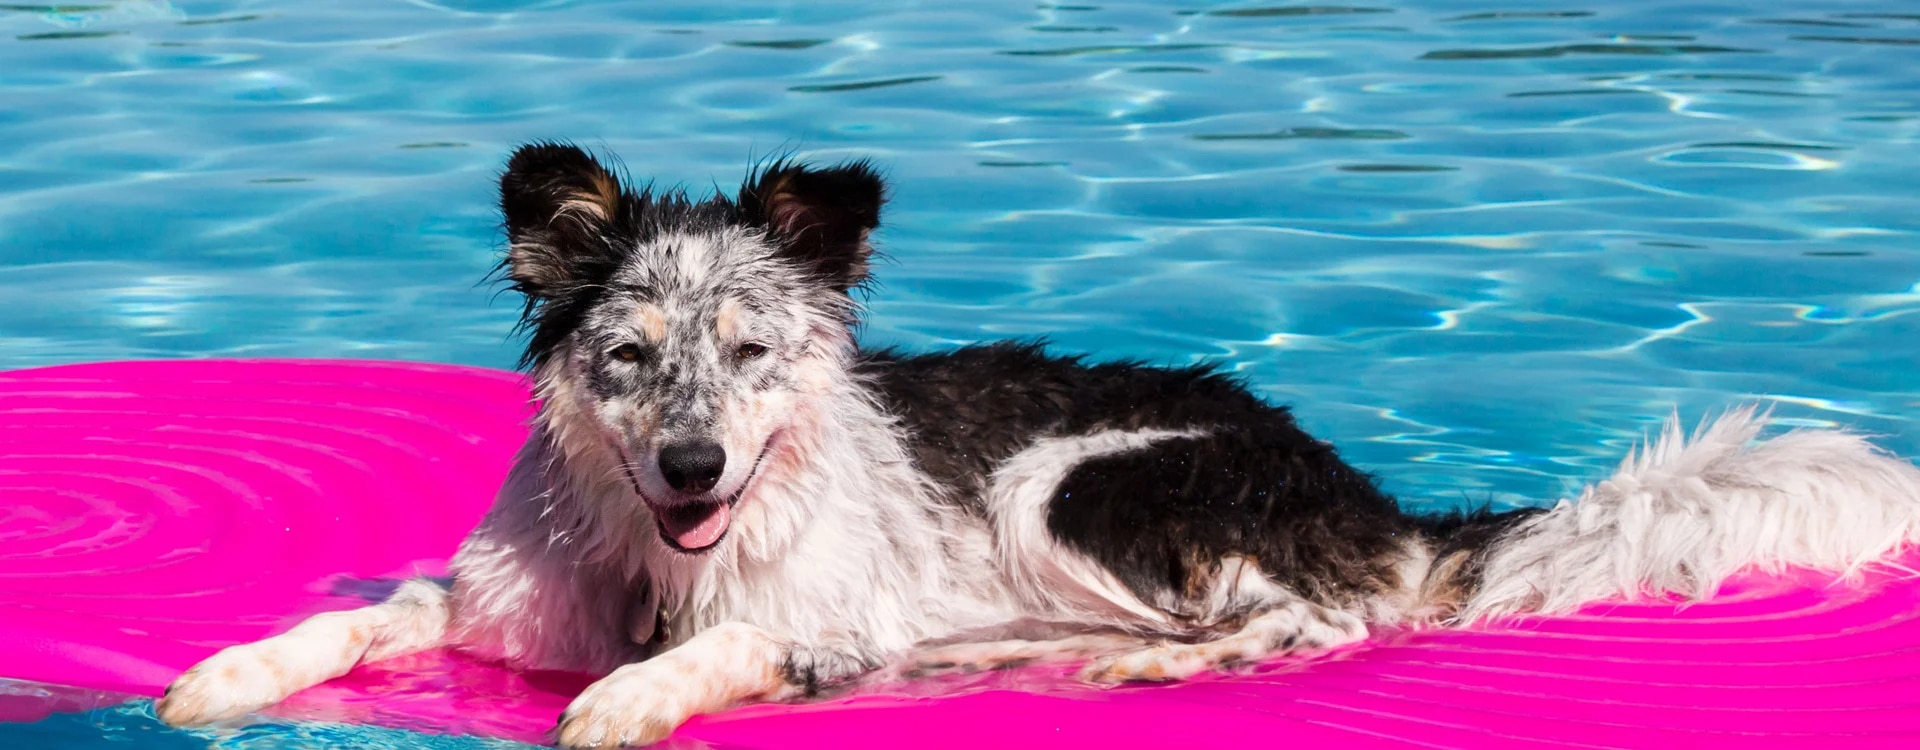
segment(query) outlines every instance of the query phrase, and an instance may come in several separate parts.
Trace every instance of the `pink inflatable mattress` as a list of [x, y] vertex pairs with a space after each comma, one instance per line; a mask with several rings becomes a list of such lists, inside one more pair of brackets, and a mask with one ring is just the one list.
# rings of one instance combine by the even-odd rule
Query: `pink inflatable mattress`
[[[0, 676], [154, 696], [179, 672], [220, 646], [273, 633], [314, 612], [362, 605], [405, 576], [436, 573], [488, 504], [525, 432], [529, 395], [521, 377], [507, 372], [414, 364], [304, 361], [191, 361], [100, 364], [0, 373]], [[694, 720], [675, 737], [731, 747], [1461, 747], [1920, 747], [1920, 581], [1890, 566], [1854, 587], [1813, 575], [1741, 579], [1710, 603], [1596, 606], [1575, 617], [1516, 621], [1474, 631], [1393, 633], [1318, 660], [1270, 664], [1249, 673], [1168, 686], [1086, 689], [1042, 668], [927, 684], [876, 688], [823, 704], [744, 709]], [[441, 652], [370, 667], [296, 697], [276, 714], [540, 741], [585, 677], [515, 673]]]

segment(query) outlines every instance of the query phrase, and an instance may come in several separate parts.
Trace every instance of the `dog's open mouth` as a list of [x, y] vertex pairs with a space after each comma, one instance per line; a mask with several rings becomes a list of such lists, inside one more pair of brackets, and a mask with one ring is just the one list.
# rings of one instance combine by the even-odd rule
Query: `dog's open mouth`
[[765, 442], [739, 489], [730, 497], [722, 499], [707, 499], [664, 507], [648, 497], [632, 470], [632, 463], [626, 459], [626, 453], [616, 447], [632, 487], [653, 513], [661, 539], [677, 551], [692, 553], [702, 552], [719, 543], [731, 527], [733, 507], [753, 484], [765, 459], [774, 446], [778, 433]]
[[682, 551], [696, 551], [708, 548], [719, 542], [725, 535], [731, 523], [731, 502], [719, 501], [676, 506], [672, 508], [655, 508], [654, 512], [659, 530], [663, 539]]

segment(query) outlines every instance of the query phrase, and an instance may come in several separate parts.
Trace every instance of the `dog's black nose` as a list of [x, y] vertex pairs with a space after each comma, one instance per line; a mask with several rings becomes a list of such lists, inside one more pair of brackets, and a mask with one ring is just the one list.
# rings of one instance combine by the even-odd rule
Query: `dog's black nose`
[[717, 443], [704, 441], [692, 441], [669, 444], [661, 449], [658, 463], [666, 482], [675, 490], [691, 493], [702, 493], [711, 490], [717, 483], [725, 467], [726, 456], [724, 448]]

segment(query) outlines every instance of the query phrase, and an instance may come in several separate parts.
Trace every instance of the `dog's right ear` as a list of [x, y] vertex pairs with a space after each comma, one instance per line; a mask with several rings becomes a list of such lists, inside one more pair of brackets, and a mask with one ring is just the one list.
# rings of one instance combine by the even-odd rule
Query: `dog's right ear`
[[586, 152], [569, 144], [535, 143], [520, 147], [512, 156], [501, 179], [501, 203], [509, 244], [504, 270], [507, 278], [531, 299], [548, 299], [590, 282], [610, 250], [605, 238], [623, 209], [623, 191], [618, 178]]

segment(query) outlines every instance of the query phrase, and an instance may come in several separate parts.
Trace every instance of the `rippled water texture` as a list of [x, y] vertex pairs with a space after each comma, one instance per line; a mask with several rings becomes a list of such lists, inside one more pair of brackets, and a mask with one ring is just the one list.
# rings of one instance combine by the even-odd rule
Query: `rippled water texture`
[[1907, 0], [1531, 4], [1429, 0], [1364, 6], [978, 0], [938, 2], [125, 2], [83, 0], [73, 5], [0, 4], [0, 368], [137, 357], [264, 356], [390, 358], [510, 366], [514, 304], [482, 282], [498, 250], [490, 190], [505, 152], [527, 138], [565, 138], [618, 153], [635, 174], [696, 187], [737, 184], [747, 161], [774, 154], [878, 158], [896, 182], [868, 341], [919, 348], [1008, 336], [1049, 336], [1063, 349], [1172, 362], [1224, 361], [1414, 503], [1543, 502], [1608, 466], [1657, 419], [1765, 396], [1794, 422], [1859, 426], [1912, 455], [1920, 269], [1920, 9]]
[[0, 743], [11, 750], [231, 750], [518, 750], [533, 747], [521, 743], [476, 737], [427, 734], [363, 725], [263, 720], [244, 726], [183, 731], [170, 728], [155, 719], [150, 703], [108, 692], [36, 685], [0, 679], [0, 722], [38, 721], [32, 724], [0, 723]]

